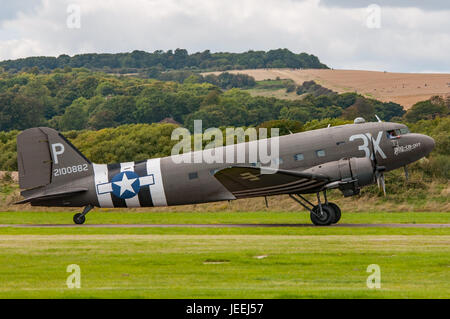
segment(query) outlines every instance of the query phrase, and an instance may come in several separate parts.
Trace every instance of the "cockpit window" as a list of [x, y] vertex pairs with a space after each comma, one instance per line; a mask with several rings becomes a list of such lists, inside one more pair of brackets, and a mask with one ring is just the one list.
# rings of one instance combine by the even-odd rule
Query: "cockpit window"
[[387, 132], [387, 136], [389, 139], [393, 139], [398, 137], [396, 130], [390, 130], [388, 131]]
[[400, 135], [406, 134], [410, 133], [408, 128], [402, 128], [398, 131], [400, 131]]
[[400, 135], [402, 135], [410, 133], [408, 128], [400, 128], [402, 129], [388, 130], [387, 133], [387, 137], [391, 139], [399, 138]]

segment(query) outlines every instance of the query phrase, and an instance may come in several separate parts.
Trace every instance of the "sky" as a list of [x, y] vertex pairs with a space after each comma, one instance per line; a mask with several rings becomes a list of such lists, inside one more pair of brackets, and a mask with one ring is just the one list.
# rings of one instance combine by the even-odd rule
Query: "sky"
[[296, 53], [304, 52], [313, 54], [330, 67], [338, 69], [355, 69], [397, 72], [441, 72], [450, 73], [450, 1], [446, 0], [368, 0], [355, 1], [347, 0], [82, 0], [0, 0], [0, 60], [13, 59], [31, 56], [56, 56], [63, 54], [130, 52], [134, 50], [150, 51], [184, 48], [192, 53], [209, 49], [213, 52], [243, 52], [249, 50], [264, 50], [287, 48]]

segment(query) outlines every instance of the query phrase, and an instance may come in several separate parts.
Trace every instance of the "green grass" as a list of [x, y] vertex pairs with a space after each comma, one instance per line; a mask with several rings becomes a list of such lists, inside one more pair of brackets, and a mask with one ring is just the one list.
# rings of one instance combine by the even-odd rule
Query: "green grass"
[[265, 89], [270, 90], [285, 89], [287, 84], [295, 84], [295, 82], [289, 79], [282, 79], [278, 80], [268, 80], [256, 81], [256, 84], [255, 89]]
[[[17, 236], [1, 236], [0, 260], [2, 284], [0, 288], [0, 297], [41, 298], [67, 297], [100, 298], [230, 298], [384, 298], [388, 297], [417, 298], [426, 297], [447, 298], [450, 293], [450, 258], [448, 248], [450, 236], [338, 236], [232, 235], [34, 235]], [[367, 268], [371, 263], [381, 266], [382, 290], [373, 290], [366, 288]], [[81, 267], [81, 289], [68, 289], [65, 284], [67, 276], [66, 266], [75, 263]]]
[[[309, 215], [305, 212], [280, 212], [274, 211], [240, 212], [225, 211], [219, 212], [171, 212], [131, 211], [109, 210], [96, 209], [88, 214], [86, 223], [91, 224], [137, 224], [141, 223], [156, 224], [209, 224], [232, 223], [243, 223], [254, 224], [261, 223], [286, 224], [311, 223]], [[450, 223], [450, 213], [432, 212], [422, 212], [388, 213], [380, 212], [356, 213], [344, 212], [340, 223]], [[74, 212], [49, 212], [32, 211], [28, 212], [0, 212], [0, 224], [71, 224]]]
[[281, 99], [295, 100], [304, 98], [296, 94], [295, 90], [291, 92], [286, 92], [287, 85], [294, 85], [294, 89], [296, 87], [295, 82], [289, 79], [282, 79], [278, 80], [269, 80], [257, 81], [255, 87], [244, 90], [248, 92], [253, 96], [273, 97]]
[[[382, 228], [314, 227], [190, 228], [186, 227], [158, 228], [88, 228], [83, 226], [70, 228], [49, 228], [43, 227], [21, 228], [8, 227], [0, 228], [0, 298], [279, 298], [448, 298], [450, 294], [450, 228]], [[89, 214], [88, 223], [277, 223], [300, 223], [308, 221], [306, 213], [268, 212], [242, 213], [225, 212], [215, 213], [188, 213], [101, 212], [95, 211]], [[373, 223], [449, 223], [449, 213], [345, 213], [342, 222]], [[35, 223], [70, 223], [73, 213], [19, 212], [2, 212], [0, 216], [0, 224]], [[66, 283], [68, 264], [78, 264], [81, 268], [81, 289], [68, 289]], [[378, 264], [381, 269], [381, 289], [369, 289], [366, 285], [369, 264]]]
[[374, 228], [366, 227], [357, 228], [345, 227], [271, 227], [267, 228], [263, 227], [241, 228], [223, 227], [211, 228], [201, 227], [197, 228], [181, 227], [155, 228], [137, 227], [125, 227], [115, 228], [111, 227], [99, 228], [80, 227], [66, 228], [38, 227], [28, 228], [18, 228], [12, 227], [0, 228], [0, 235], [93, 235], [119, 234], [142, 235], [225, 235], [300, 235], [304, 236], [337, 235], [352, 235], [356, 236], [369, 235], [424, 235], [431, 236], [450, 235], [450, 228], [398, 228], [378, 227]]

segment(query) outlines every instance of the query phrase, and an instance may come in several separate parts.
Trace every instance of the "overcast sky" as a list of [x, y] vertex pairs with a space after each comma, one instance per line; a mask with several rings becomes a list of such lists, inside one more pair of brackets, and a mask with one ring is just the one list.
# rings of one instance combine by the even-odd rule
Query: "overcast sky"
[[[186, 48], [190, 53], [209, 49], [213, 52], [223, 51], [234, 52], [287, 48], [295, 52], [307, 52], [318, 56], [322, 62], [333, 68], [409, 72], [450, 72], [450, 0], [425, 1], [407, 0], [352, 1], [348, 0], [158, 0], [105, 0], [101, 1], [85, 0], [0, 0], [0, 60], [40, 55], [57, 56], [61, 54], [130, 52], [137, 49], [148, 51]], [[80, 18], [78, 21], [77, 10], [69, 4], [76, 4], [80, 10]]]

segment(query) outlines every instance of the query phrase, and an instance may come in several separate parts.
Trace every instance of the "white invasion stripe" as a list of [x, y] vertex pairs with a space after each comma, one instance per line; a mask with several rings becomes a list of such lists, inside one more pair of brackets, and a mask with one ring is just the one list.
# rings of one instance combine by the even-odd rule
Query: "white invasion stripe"
[[154, 176], [152, 175], [148, 175], [150, 176], [144, 176], [139, 178], [140, 182], [140, 185], [143, 186], [153, 185], [154, 183]]
[[[141, 207], [138, 195], [134, 196], [135, 197], [125, 199], [126, 205], [128, 207]], [[127, 171], [131, 171], [134, 172], [134, 162], [126, 162], [120, 164], [121, 166], [121, 172]]]
[[94, 174], [94, 182], [96, 186], [96, 191], [99, 204], [100, 207], [105, 207], [110, 208], [114, 207], [111, 196], [111, 193], [109, 193], [99, 194], [98, 190], [97, 189], [97, 185], [109, 183], [108, 176], [108, 169], [106, 164], [93, 164]]
[[112, 192], [112, 184], [110, 183], [106, 183], [104, 184], [98, 184], [97, 187], [97, 193], [99, 194], [103, 194]]
[[152, 200], [154, 206], [167, 206], [167, 202], [164, 189], [162, 178], [160, 162], [160, 158], [154, 159], [148, 159], [146, 164], [147, 168], [147, 175], [154, 175], [154, 184], [149, 186], [150, 191]]

